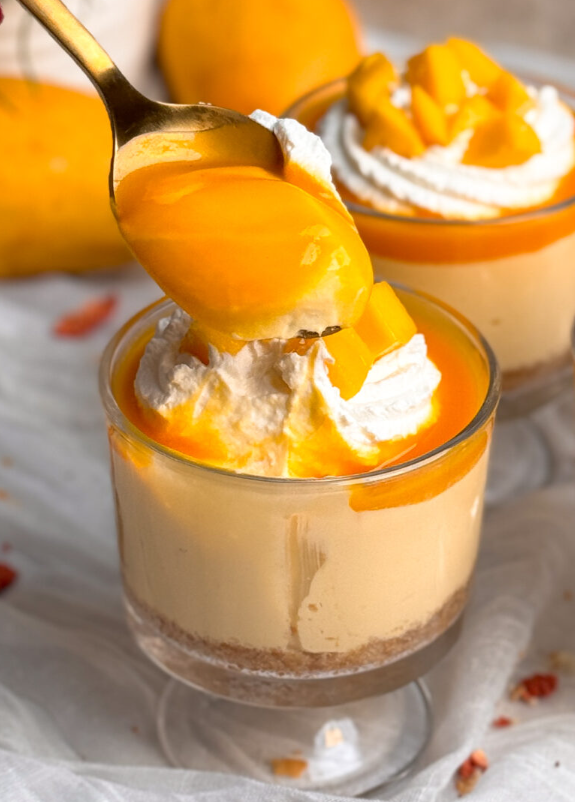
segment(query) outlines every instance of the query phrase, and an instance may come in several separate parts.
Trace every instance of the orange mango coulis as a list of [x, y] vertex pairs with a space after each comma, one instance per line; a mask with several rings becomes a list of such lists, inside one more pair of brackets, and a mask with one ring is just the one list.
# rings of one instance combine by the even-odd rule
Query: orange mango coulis
[[[378, 462], [369, 465], [361, 461], [338, 436], [335, 427], [327, 416], [318, 421], [316, 431], [303, 442], [295, 444], [290, 460], [290, 469], [294, 476], [311, 477], [352, 475], [388, 465], [396, 465], [423, 455], [442, 445], [463, 430], [477, 413], [486, 395], [488, 380], [487, 366], [462, 331], [416, 298], [404, 295], [403, 300], [417, 328], [427, 339], [429, 356], [441, 373], [442, 379], [434, 395], [436, 418], [433, 424], [414, 435], [382, 444]], [[143, 410], [138, 403], [134, 390], [135, 377], [147, 343], [154, 333], [150, 329], [122, 356], [115, 373], [112, 389], [122, 411], [135, 427], [155, 441], [172, 450], [201, 462], [233, 470], [241, 470], [241, 465], [236, 462], [216, 430], [203, 420], [194, 427], [186, 426], [185, 436], [176, 426], [165, 424], [156, 413]], [[401, 498], [405, 499], [405, 485], [416, 481], [421, 493], [428, 495], [448, 486], [466, 473], [482, 454], [488, 441], [484, 437], [480, 448], [465, 451], [467, 458], [456, 461], [450, 453], [441, 464], [428, 471], [426, 481], [414, 476], [401, 481]], [[374, 487], [366, 486], [363, 492], [373, 500], [365, 503], [381, 504], [381, 490], [374, 496]], [[356, 491], [356, 503], [361, 506], [360, 495], [360, 487]], [[392, 503], [386, 495], [385, 507]], [[416, 494], [408, 503], [418, 500]]]

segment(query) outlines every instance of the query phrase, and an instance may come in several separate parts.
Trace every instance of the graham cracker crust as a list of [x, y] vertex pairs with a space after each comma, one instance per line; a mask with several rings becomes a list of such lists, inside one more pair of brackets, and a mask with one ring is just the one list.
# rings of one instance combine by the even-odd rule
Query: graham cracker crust
[[[283, 678], [316, 678], [357, 673], [383, 667], [417, 651], [434, 640], [452, 625], [460, 615], [467, 601], [469, 584], [456, 591], [430, 619], [399, 636], [383, 640], [375, 638], [362, 647], [345, 652], [331, 652], [313, 653], [295, 649], [257, 649], [230, 642], [220, 642], [194, 636], [140, 602], [128, 588], [124, 589], [130, 617], [130, 622], [141, 645], [147, 650], [140, 640], [138, 629], [146, 630], [146, 637], [150, 638], [150, 631], [170, 642], [181, 656], [176, 665], [164, 666], [171, 673], [192, 684], [197, 684], [197, 668], [193, 665], [188, 672], [186, 656], [190, 662], [200, 661], [226, 670], [246, 672]], [[159, 663], [163, 664], [161, 656], [150, 655]]]

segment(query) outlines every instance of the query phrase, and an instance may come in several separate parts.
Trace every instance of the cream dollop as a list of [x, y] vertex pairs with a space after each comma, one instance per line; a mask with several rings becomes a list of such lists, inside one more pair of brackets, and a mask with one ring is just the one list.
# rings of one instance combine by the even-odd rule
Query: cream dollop
[[[540, 89], [527, 88], [536, 105], [526, 115], [526, 120], [535, 130], [541, 142], [542, 152], [520, 165], [496, 169], [461, 164], [471, 133], [465, 130], [447, 146], [430, 146], [421, 157], [405, 158], [386, 148], [378, 148], [368, 151], [362, 147], [363, 129], [355, 116], [348, 111], [346, 99], [335, 103], [326, 113], [320, 123], [319, 132], [331, 155], [336, 178], [356, 197], [382, 212], [413, 215], [418, 208], [452, 219], [478, 219], [499, 217], [503, 209], [518, 209], [542, 204], [554, 195], [559, 181], [575, 166], [574, 118], [572, 113], [559, 98], [556, 88], [545, 86]], [[410, 102], [409, 86], [401, 85], [391, 98], [398, 107], [406, 108]]]
[[285, 340], [250, 341], [236, 355], [220, 352], [210, 345], [208, 365], [180, 348], [192, 320], [182, 309], [176, 309], [171, 317], [161, 320], [142, 357], [135, 381], [135, 390], [138, 401], [144, 410], [153, 410], [169, 424], [176, 420], [185, 435], [185, 422], [196, 425], [204, 421], [217, 432], [243, 472], [266, 476], [290, 476], [289, 453], [310, 435], [322, 420], [331, 419], [341, 437], [366, 464], [379, 453], [378, 444], [415, 433], [434, 420], [433, 394], [442, 376], [429, 359], [424, 336], [417, 333], [409, 343], [378, 360], [371, 369], [361, 390], [352, 399], [344, 400], [329, 380], [328, 367], [331, 358], [321, 339], [303, 355], [285, 352]]

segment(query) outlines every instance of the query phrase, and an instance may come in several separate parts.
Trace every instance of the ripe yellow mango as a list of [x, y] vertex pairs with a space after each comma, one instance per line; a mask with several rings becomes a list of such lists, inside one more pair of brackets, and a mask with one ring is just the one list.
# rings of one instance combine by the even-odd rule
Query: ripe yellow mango
[[390, 85], [397, 81], [397, 74], [393, 65], [383, 53], [375, 53], [364, 58], [348, 79], [347, 96], [350, 110], [357, 116], [361, 123], [365, 128], [373, 112], [378, 108], [380, 99], [388, 96]]
[[453, 50], [445, 45], [432, 44], [420, 53], [412, 57], [407, 63], [407, 80], [412, 86], [419, 85], [442, 107], [454, 104], [459, 105], [466, 96], [465, 86], [463, 81], [461, 65]]
[[502, 168], [524, 163], [534, 155], [541, 152], [541, 143], [535, 131], [518, 115], [511, 112], [486, 121], [477, 128], [472, 137], [462, 163], [492, 168]]
[[370, 119], [366, 131], [363, 143], [365, 149], [370, 150], [377, 146], [386, 147], [400, 155], [409, 158], [420, 155], [425, 151], [425, 145], [416, 128], [405, 112], [395, 106], [386, 98], [381, 103]]
[[448, 141], [448, 129], [447, 116], [441, 106], [419, 85], [415, 85], [412, 90], [411, 108], [414, 121], [424, 142], [428, 145], [438, 144], [443, 145], [447, 145]]
[[480, 87], [489, 87], [495, 82], [502, 72], [502, 68], [479, 47], [474, 43], [464, 39], [455, 37], [452, 37], [447, 40], [447, 45], [456, 55], [462, 68], [468, 73], [472, 81]]

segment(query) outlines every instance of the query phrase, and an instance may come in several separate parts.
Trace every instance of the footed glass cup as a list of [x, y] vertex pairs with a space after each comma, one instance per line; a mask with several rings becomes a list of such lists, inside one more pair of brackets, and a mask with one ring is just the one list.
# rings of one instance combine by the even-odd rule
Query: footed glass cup
[[[575, 194], [560, 202], [534, 210], [490, 220], [468, 221], [388, 214], [376, 211], [351, 197], [342, 189], [344, 200], [369, 251], [377, 277], [401, 283], [430, 294], [452, 306], [472, 321], [489, 341], [501, 366], [503, 390], [494, 440], [494, 458], [487, 499], [494, 503], [538, 487], [551, 479], [552, 459], [542, 431], [528, 414], [553, 399], [570, 384], [569, 330], [575, 313]], [[298, 101], [285, 113], [314, 130], [327, 108], [344, 97], [346, 81], [342, 79], [313, 91]], [[561, 86], [561, 99], [575, 110], [575, 93]], [[523, 76], [530, 85], [543, 85], [544, 81]]]
[[241, 475], [203, 465], [150, 439], [130, 422], [123, 405], [121, 386], [135, 353], [174, 306], [168, 301], [160, 302], [129, 321], [110, 343], [101, 362], [101, 390], [108, 421], [120, 554], [128, 623], [146, 655], [178, 681], [169, 681], [158, 711], [159, 734], [168, 757], [175, 765], [235, 772], [292, 786], [349, 794], [361, 793], [403, 773], [422, 750], [430, 731], [430, 707], [425, 690], [414, 682], [439, 661], [457, 639], [478, 549], [490, 439], [499, 393], [499, 373], [493, 353], [475, 329], [457, 314], [417, 293], [401, 291], [401, 298], [415, 318], [437, 326], [464, 355], [484, 400], [472, 421], [458, 435], [430, 453], [406, 463], [360, 475], [319, 479], [288, 479]]

